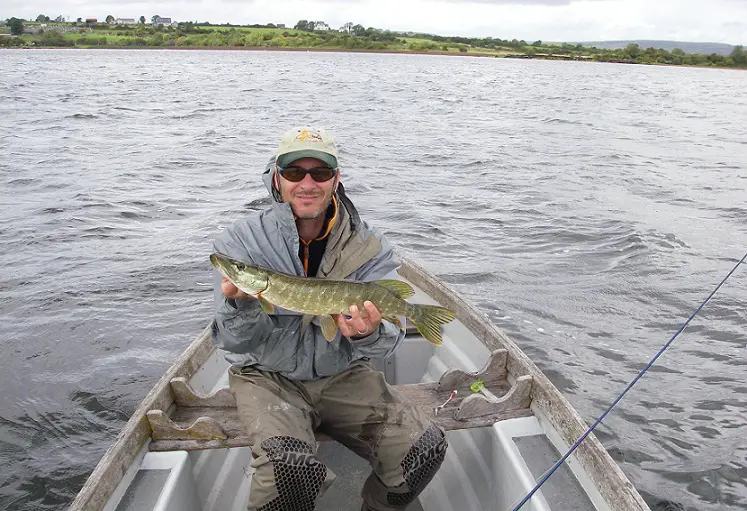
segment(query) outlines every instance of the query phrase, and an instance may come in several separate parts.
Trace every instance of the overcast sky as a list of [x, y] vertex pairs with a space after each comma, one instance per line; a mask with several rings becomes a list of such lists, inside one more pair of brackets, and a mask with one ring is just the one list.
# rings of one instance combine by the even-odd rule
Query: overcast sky
[[443, 35], [456, 35], [551, 41], [580, 41], [642, 39], [718, 42], [747, 45], [747, 0], [179, 0], [156, 1], [100, 0], [1, 0], [0, 5], [0, 19], [12, 17], [35, 19], [39, 13], [54, 17], [61, 15], [70, 19], [93, 17], [103, 20], [107, 15], [126, 18], [150, 17], [157, 14], [178, 21], [208, 21], [212, 23], [283, 23], [292, 27], [300, 19], [324, 21], [335, 29], [347, 22], [384, 29], [421, 31]]

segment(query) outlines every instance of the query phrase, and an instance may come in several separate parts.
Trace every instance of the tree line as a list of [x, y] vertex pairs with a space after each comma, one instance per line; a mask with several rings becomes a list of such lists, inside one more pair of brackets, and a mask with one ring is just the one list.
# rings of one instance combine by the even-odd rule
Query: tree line
[[730, 54], [726, 56], [714, 53], [710, 54], [689, 54], [680, 49], [676, 48], [671, 51], [650, 47], [645, 49], [636, 44], [629, 44], [623, 49], [612, 51], [593, 48], [592, 53], [597, 61], [618, 61], [643, 64], [659, 64], [704, 66], [747, 67], [747, 53], [742, 45], [735, 46]]
[[[27, 41], [16, 38], [0, 38], [0, 45], [19, 46], [27, 43], [42, 46], [145, 46], [202, 47], [327, 48], [333, 49], [437, 52], [458, 51], [463, 53], [486, 50], [540, 58], [554, 56], [583, 57], [603, 62], [613, 62], [702, 66], [747, 67], [747, 53], [742, 45], [736, 46], [729, 56], [714, 54], [688, 54], [680, 49], [668, 50], [652, 48], [642, 48], [636, 43], [621, 49], [602, 49], [575, 44], [547, 44], [539, 40], [528, 44], [525, 40], [452, 36], [442, 36], [424, 33], [383, 30], [349, 22], [335, 30], [323, 21], [299, 20], [292, 30], [280, 28], [275, 24], [235, 25], [229, 24], [215, 25], [205, 22], [182, 22], [176, 27], [168, 27], [145, 25], [145, 17], [141, 16], [137, 25], [111, 25], [107, 23], [85, 24], [81, 27], [80, 21], [66, 25], [80, 28], [79, 34], [71, 35], [51, 27]], [[12, 35], [23, 35], [25, 19], [11, 18], [5, 22]], [[52, 22], [47, 15], [38, 15], [37, 22]], [[53, 21], [64, 25], [60, 16]], [[273, 29], [259, 32], [251, 29]], [[115, 21], [110, 14], [106, 21]], [[152, 16], [154, 25], [158, 16]]]

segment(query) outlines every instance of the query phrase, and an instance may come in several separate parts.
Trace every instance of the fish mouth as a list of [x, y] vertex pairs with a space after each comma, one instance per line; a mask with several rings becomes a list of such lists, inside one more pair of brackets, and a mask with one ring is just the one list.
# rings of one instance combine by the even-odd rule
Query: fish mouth
[[247, 261], [243, 261], [226, 255], [219, 252], [214, 252], [210, 257], [211, 264], [225, 275], [230, 278], [230, 276], [245, 271], [245, 270], [256, 271], [257, 268]]
[[228, 256], [219, 252], [216, 252], [210, 255], [210, 261], [213, 266], [218, 267], [221, 262], [226, 263], [233, 263], [237, 261]]

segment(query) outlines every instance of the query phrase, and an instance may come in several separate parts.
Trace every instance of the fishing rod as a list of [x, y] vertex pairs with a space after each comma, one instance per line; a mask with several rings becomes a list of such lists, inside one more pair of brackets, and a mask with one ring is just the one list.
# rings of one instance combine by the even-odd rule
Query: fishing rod
[[602, 421], [622, 399], [627, 393], [642, 377], [654, 364], [658, 359], [669, 347], [690, 322], [703, 308], [736, 270], [747, 258], [747, 252], [738, 263], [737, 263], [696, 310], [690, 316], [669, 340], [640, 372], [628, 385], [625, 389], [573, 445], [543, 476], [535, 486], [513, 509], [513, 511], [518, 511], [539, 489], [549, 478], [581, 444], [586, 438]]

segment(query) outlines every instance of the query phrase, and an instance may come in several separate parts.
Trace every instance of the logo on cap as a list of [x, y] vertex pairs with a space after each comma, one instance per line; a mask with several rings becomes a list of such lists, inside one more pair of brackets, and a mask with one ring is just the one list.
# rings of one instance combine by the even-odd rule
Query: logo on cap
[[300, 142], [323, 142], [321, 135], [317, 133], [310, 132], [304, 128], [294, 139]]

